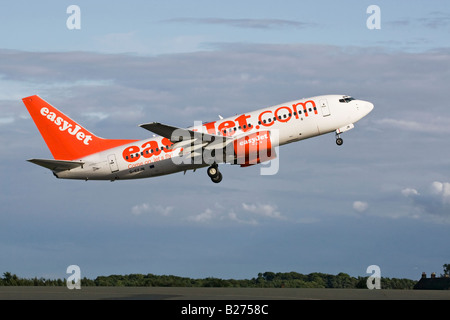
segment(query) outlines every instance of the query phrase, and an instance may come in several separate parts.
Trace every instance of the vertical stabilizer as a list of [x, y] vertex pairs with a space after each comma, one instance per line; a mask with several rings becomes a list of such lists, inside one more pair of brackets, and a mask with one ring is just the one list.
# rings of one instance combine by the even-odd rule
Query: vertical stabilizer
[[44, 139], [54, 158], [60, 160], [72, 160], [79, 159], [85, 156], [122, 145], [137, 141], [138, 140], [121, 140], [105, 139], [98, 137], [86, 129], [38, 96], [34, 95], [22, 99], [38, 129]]

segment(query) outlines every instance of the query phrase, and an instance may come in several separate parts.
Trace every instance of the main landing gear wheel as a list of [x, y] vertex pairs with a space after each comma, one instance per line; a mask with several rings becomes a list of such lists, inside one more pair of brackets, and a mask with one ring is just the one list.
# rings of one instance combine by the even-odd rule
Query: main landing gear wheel
[[221, 182], [223, 177], [222, 176], [222, 175], [219, 171], [218, 174], [216, 177], [211, 178], [212, 182], [217, 183]]
[[218, 169], [218, 168], [217, 164], [213, 164], [215, 165], [211, 165], [207, 170], [207, 173], [208, 175], [214, 183], [218, 183], [222, 181], [222, 175]]

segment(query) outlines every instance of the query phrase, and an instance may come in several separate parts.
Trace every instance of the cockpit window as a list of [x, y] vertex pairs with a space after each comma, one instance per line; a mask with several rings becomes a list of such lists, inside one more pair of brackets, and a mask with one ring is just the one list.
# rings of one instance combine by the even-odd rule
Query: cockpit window
[[340, 101], [339, 102], [343, 103], [347, 103], [353, 100], [354, 100], [356, 99], [350, 96], [343, 96], [343, 98], [338, 100]]

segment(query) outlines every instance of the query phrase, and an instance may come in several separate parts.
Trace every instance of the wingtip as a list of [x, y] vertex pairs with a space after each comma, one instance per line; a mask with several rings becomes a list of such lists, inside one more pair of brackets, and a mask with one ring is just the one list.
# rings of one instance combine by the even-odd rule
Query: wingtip
[[149, 122], [151, 123], [146, 123], [140, 124], [137, 126], [144, 128], [144, 129], [149, 126], [151, 126], [157, 124], [161, 124], [157, 122]]

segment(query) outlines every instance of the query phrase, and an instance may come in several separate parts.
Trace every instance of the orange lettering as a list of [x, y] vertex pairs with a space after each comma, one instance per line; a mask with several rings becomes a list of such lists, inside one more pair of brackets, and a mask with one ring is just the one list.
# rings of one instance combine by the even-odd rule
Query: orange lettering
[[219, 125], [218, 129], [222, 134], [227, 135], [232, 135], [234, 134], [234, 130], [233, 130], [230, 132], [227, 130], [225, 134], [223, 131], [230, 128], [236, 127], [235, 126], [235, 122], [233, 121], [224, 121]]
[[[291, 113], [291, 109], [290, 108], [286, 106], [283, 106], [275, 110], [275, 116], [277, 119], [277, 121], [284, 122], [285, 122], [289, 121], [292, 115]], [[288, 110], [288, 114], [287, 118], [283, 118], [278, 116], [278, 111], [282, 109], [286, 109]]]
[[265, 111], [260, 114], [258, 119], [260, 124], [267, 127], [268, 126], [274, 125], [272, 124], [275, 123], [271, 121], [267, 123], [265, 123], [262, 119], [263, 114], [268, 113], [272, 113], [272, 111], [268, 110], [266, 111]]
[[158, 147], [158, 145], [156, 141], [148, 141], [142, 145], [142, 148], [146, 148], [143, 151], [143, 155], [145, 158], [149, 158], [153, 156], [153, 155], [157, 155], [161, 152], [160, 151], [156, 152], [156, 150]]
[[140, 149], [136, 146], [131, 146], [124, 149], [124, 150], [122, 154], [124, 159], [129, 162], [133, 162], [137, 161], [140, 157], [139, 153]]
[[235, 119], [238, 123], [238, 124], [244, 132], [245, 132], [251, 129], [248, 125], [247, 120], [247, 119], [251, 117], [250, 115], [246, 116], [247, 115], [243, 114], [242, 115], [238, 117]]
[[203, 125], [204, 126], [206, 127], [208, 133], [211, 134], [216, 134], [215, 129], [215, 120], [214, 122], [210, 122]]

